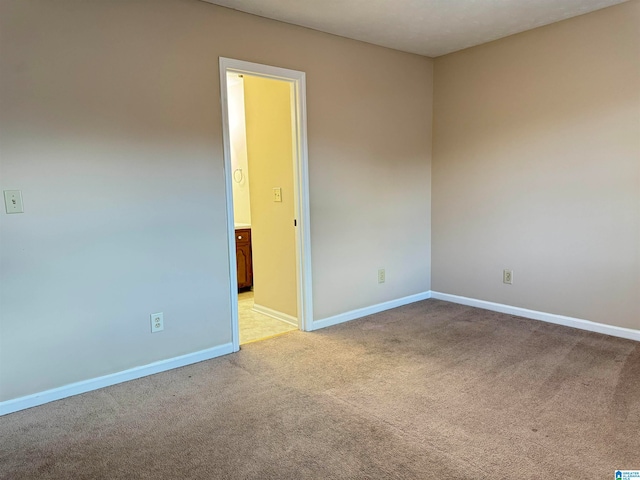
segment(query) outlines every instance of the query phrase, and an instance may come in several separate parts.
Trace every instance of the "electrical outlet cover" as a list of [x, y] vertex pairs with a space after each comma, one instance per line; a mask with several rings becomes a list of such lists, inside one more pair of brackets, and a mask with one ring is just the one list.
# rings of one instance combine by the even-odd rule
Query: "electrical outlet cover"
[[162, 312], [158, 312], [160, 313], [155, 313], [150, 315], [151, 325], [151, 332], [154, 333], [162, 331], [164, 329], [163, 314]]

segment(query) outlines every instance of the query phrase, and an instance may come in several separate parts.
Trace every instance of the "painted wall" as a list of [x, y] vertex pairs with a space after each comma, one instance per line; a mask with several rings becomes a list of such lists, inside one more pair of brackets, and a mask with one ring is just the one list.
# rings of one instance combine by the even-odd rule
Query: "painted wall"
[[231, 153], [231, 166], [233, 175], [232, 190], [233, 196], [234, 218], [235, 224], [251, 225], [250, 189], [249, 182], [249, 170], [247, 156], [246, 125], [244, 95], [244, 78], [236, 74], [228, 74], [227, 84], [228, 94], [229, 130]]
[[[194, 0], [133, 0], [125, 2], [70, 0], [3, 0], [0, 4], [0, 189], [23, 189], [25, 214], [0, 216], [0, 401], [231, 342], [230, 291], [225, 205], [218, 57], [223, 56], [306, 71], [307, 89], [314, 314], [318, 319], [430, 289], [430, 156], [432, 60], [249, 15]], [[165, 332], [150, 334], [149, 314], [160, 311], [165, 313]], [[379, 286], [375, 277], [379, 266], [387, 268], [387, 283]]]
[[[246, 76], [244, 80], [247, 151], [251, 174], [250, 178], [252, 221], [252, 249], [254, 281], [254, 303], [297, 318], [296, 259], [294, 195], [293, 151], [291, 86], [289, 82]], [[273, 188], [281, 188], [281, 202], [274, 202]]]
[[[433, 290], [635, 329], [640, 328], [640, 26], [640, 4], [637, 0], [435, 59], [433, 192]], [[502, 269], [514, 269], [514, 285], [502, 284]]]

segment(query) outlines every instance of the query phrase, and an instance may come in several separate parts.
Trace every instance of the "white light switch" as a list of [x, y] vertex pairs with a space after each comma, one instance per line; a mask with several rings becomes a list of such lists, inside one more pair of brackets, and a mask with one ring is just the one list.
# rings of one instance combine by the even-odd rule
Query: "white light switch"
[[282, 195], [280, 186], [275, 188], [273, 188], [273, 201], [276, 202], [282, 202]]
[[5, 190], [4, 192], [5, 206], [7, 214], [22, 213], [24, 212], [23, 208], [22, 195], [20, 190]]

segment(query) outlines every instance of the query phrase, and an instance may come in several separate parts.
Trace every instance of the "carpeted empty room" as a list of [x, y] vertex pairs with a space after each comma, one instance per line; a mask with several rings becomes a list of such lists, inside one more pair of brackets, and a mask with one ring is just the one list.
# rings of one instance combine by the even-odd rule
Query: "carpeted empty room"
[[408, 479], [551, 478], [610, 479], [615, 468], [638, 465], [640, 444], [640, 344], [632, 341], [430, 299], [312, 333], [295, 332], [245, 346], [240, 352], [0, 417], [0, 479], [301, 479], [404, 478]]
[[0, 0], [0, 449], [0, 480], [454, 480], [640, 479], [640, 0]]

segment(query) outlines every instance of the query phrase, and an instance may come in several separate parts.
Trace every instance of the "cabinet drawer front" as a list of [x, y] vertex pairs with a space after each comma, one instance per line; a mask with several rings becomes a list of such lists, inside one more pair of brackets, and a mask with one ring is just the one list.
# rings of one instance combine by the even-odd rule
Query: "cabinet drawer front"
[[239, 230], [235, 230], [235, 234], [236, 244], [243, 244], [250, 243], [251, 239], [251, 230], [249, 229], [237, 229]]

